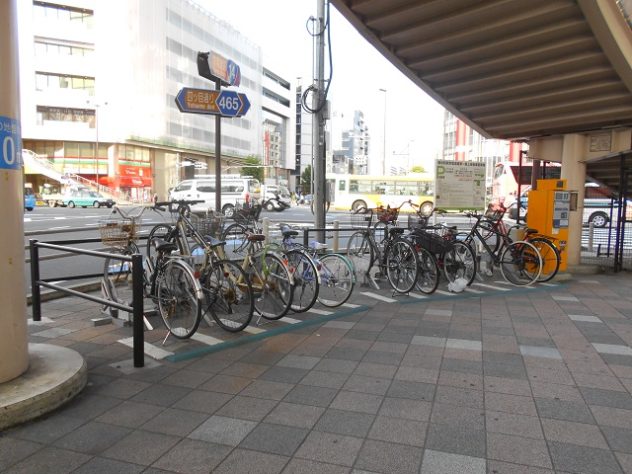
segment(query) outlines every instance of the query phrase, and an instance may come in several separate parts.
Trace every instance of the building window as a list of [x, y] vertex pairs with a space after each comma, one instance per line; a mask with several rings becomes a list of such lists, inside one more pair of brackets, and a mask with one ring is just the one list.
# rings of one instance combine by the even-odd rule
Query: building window
[[84, 90], [88, 92], [92, 95], [94, 94], [95, 81], [94, 77], [77, 76], [56, 74], [41, 72], [36, 72], [36, 90], [43, 91], [54, 89], [69, 89]]
[[89, 124], [90, 128], [94, 128], [95, 124], [95, 111], [87, 109], [64, 108], [58, 107], [37, 106], [37, 119], [38, 125], [43, 125], [44, 121], [75, 122], [81, 122]]
[[35, 41], [34, 46], [36, 56], [77, 56], [86, 57], [90, 56], [94, 53], [94, 49], [92, 48], [82, 46], [72, 45], [42, 41]]
[[61, 5], [40, 1], [33, 1], [34, 6], [33, 11], [35, 18], [47, 21], [53, 21], [67, 23], [74, 25], [79, 24], [86, 26], [87, 28], [91, 28], [93, 23], [93, 11], [85, 9], [72, 7], [65, 5]]

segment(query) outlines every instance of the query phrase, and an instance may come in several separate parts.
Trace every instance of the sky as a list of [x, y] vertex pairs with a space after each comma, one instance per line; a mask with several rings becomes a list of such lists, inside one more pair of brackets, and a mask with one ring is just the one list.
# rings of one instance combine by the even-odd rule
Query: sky
[[[332, 5], [331, 10], [331, 36], [333, 75], [328, 97], [331, 103], [334, 145], [341, 130], [351, 128], [353, 112], [359, 110], [363, 111], [371, 139], [369, 161], [380, 161], [385, 148], [387, 159], [405, 166], [420, 165], [433, 172], [434, 161], [442, 146], [443, 108], [401, 73], [360, 35]], [[303, 85], [311, 84], [313, 76], [313, 39], [307, 32], [306, 23], [311, 16], [316, 16], [317, 0], [195, 0], [215, 16], [225, 21], [262, 48], [265, 66], [295, 84], [298, 77]], [[329, 77], [328, 57], [325, 61], [325, 77]], [[387, 89], [385, 93], [378, 89]]]

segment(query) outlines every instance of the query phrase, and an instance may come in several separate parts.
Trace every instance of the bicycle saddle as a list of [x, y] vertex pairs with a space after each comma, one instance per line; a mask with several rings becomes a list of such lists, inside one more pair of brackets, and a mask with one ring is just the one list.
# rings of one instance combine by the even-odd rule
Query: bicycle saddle
[[404, 233], [405, 229], [404, 228], [400, 228], [397, 227], [390, 229], [388, 232], [393, 235], [400, 235]]
[[158, 239], [153, 241], [153, 244], [158, 252], [170, 253], [179, 249], [176, 243], [172, 242], [168, 242], [163, 240]]
[[285, 229], [282, 230], [282, 233], [283, 237], [287, 237], [296, 236], [300, 233], [299, 232], [295, 230], [285, 228]]
[[322, 243], [315, 241], [310, 244], [310, 245], [313, 249], [318, 250], [323, 250], [328, 248], [328, 244], [326, 243]]
[[261, 234], [251, 234], [247, 236], [247, 240], [251, 242], [261, 242], [265, 241], [265, 235]]
[[524, 230], [526, 235], [533, 234], [537, 234], [538, 232], [538, 230], [532, 228], [528, 228]]

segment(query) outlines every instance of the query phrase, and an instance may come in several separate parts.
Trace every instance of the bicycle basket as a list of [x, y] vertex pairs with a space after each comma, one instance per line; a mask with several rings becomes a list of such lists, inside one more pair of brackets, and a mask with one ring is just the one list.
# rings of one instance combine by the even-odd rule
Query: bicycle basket
[[131, 241], [136, 240], [136, 232], [137, 234], [136, 224], [134, 220], [130, 218], [124, 218], [122, 219], [112, 219], [99, 221], [98, 225], [101, 236], [102, 242], [105, 246], [112, 246], [117, 247], [126, 245]]
[[409, 214], [408, 217], [408, 229], [413, 229], [426, 227], [428, 222], [428, 218], [426, 217], [421, 217], [417, 215]]
[[439, 254], [443, 253], [451, 247], [452, 243], [448, 240], [445, 239], [434, 233], [418, 229], [413, 232], [415, 243], [433, 254]]
[[373, 214], [370, 210], [365, 213], [359, 212], [358, 213], [352, 212], [350, 216], [351, 223], [352, 227], [370, 227], [372, 222]]
[[486, 211], [484, 216], [488, 219], [494, 221], [498, 221], [502, 219], [505, 213], [506, 209], [504, 206], [497, 204], [490, 203]]
[[376, 209], [377, 217], [378, 221], [388, 223], [396, 223], [398, 218], [399, 210], [398, 208], [386, 208], [380, 207]]
[[204, 216], [199, 218], [195, 223], [197, 232], [204, 236], [210, 236], [214, 238], [220, 239], [223, 229], [224, 220], [224, 216], [220, 214], [209, 214], [208, 216]]
[[252, 205], [245, 205], [236, 207], [233, 215], [233, 219], [237, 222], [241, 224], [247, 225], [257, 220], [261, 212], [262, 208], [261, 204], [256, 204]]

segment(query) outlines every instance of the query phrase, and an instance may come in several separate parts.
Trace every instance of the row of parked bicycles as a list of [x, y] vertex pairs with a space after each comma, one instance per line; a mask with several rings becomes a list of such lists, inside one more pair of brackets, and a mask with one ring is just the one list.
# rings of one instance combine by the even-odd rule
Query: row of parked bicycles
[[[337, 253], [327, 253], [327, 244], [315, 242], [306, 247], [294, 240], [298, 232], [286, 226], [281, 227], [282, 239], [280, 243], [268, 243], [257, 220], [262, 207], [258, 205], [237, 209], [232, 217], [235, 222], [225, 227], [223, 215], [212, 213], [202, 217], [192, 214], [190, 208], [200, 201], [172, 201], [141, 208], [135, 215], [116, 207], [112, 217], [100, 223], [102, 241], [112, 252], [126, 255], [142, 253], [138, 243], [141, 217], [146, 210], [172, 214], [170, 221], [153, 226], [147, 237], [144, 264], [144, 296], [151, 299], [171, 335], [183, 339], [191, 337], [196, 331], [202, 319], [212, 320], [225, 331], [236, 332], [246, 329], [255, 314], [270, 321], [280, 319], [290, 311], [301, 312], [309, 310], [317, 301], [328, 307], [338, 307], [349, 299], [355, 284], [354, 268], [348, 258]], [[105, 260], [102, 290], [107, 299], [122, 303], [131, 271], [129, 264], [112, 257]], [[115, 317], [117, 309], [108, 306], [105, 310]]]
[[[430, 224], [431, 217], [442, 212], [439, 208], [427, 213], [414, 203], [407, 201], [395, 208], [360, 209], [352, 214], [352, 223], [364, 227], [351, 235], [347, 248], [347, 254], [352, 261], [358, 275], [362, 275], [368, 280], [385, 276], [395, 292], [406, 293], [415, 290], [428, 294], [436, 290], [442, 273], [453, 289], [462, 290], [473, 283], [477, 275], [492, 276], [495, 269], [499, 269], [504, 279], [515, 285], [528, 285], [551, 280], [558, 272], [560, 265], [560, 241], [523, 225], [508, 226], [503, 219], [506, 209], [499, 205], [490, 205], [485, 213], [465, 213], [474, 222], [469, 231], [460, 233], [456, 227], [443, 224]], [[398, 227], [400, 210], [405, 206], [413, 207], [408, 217], [408, 227]]]

